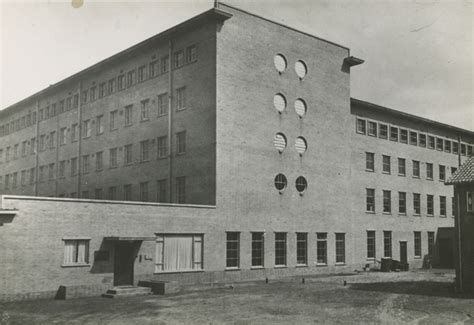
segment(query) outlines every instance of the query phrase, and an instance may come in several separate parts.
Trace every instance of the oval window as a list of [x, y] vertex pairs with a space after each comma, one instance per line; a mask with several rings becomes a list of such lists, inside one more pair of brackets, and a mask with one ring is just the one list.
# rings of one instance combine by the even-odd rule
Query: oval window
[[295, 63], [295, 71], [299, 78], [302, 79], [306, 76], [307, 72], [307, 67], [304, 61], [300, 60]]
[[275, 185], [275, 186], [277, 190], [281, 191], [285, 189], [287, 185], [287, 181], [286, 176], [282, 174], [277, 174], [274, 181]]
[[274, 137], [273, 142], [275, 147], [280, 153], [285, 149], [287, 144], [287, 140], [284, 134], [282, 133], [276, 133]]
[[276, 94], [274, 97], [274, 106], [277, 111], [281, 112], [285, 109], [287, 104], [286, 99], [282, 94]]
[[307, 188], [307, 183], [306, 179], [302, 176], [301, 176], [296, 179], [296, 188], [299, 193], [303, 193]]
[[274, 63], [275, 67], [280, 73], [286, 70], [287, 66], [287, 61], [285, 57], [281, 54], [277, 54], [274, 58]]
[[295, 110], [298, 116], [302, 117], [306, 112], [307, 108], [306, 104], [304, 100], [300, 98], [298, 98], [295, 102]]
[[307, 150], [307, 143], [304, 137], [298, 137], [295, 142], [295, 147], [297, 152], [301, 155]]

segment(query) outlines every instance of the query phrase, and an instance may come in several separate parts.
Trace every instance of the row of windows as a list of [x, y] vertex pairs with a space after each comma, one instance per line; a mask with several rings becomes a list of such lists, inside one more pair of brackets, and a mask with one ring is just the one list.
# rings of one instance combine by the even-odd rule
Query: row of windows
[[[281, 93], [277, 93], [279, 94], [274, 95], [273, 104], [275, 109], [280, 113], [282, 113], [287, 107], [287, 100], [285, 96]], [[300, 98], [296, 98], [294, 105], [294, 109], [297, 115], [301, 118], [306, 114], [307, 110], [307, 106], [306, 101]]]
[[[288, 62], [286, 58], [283, 54], [280, 53], [274, 56], [274, 65], [276, 69], [280, 74], [284, 72], [287, 68], [288, 66]], [[302, 60], [297, 60], [294, 65], [294, 68], [295, 72], [301, 81], [304, 77], [305, 77], [308, 71], [306, 63]]]
[[[375, 154], [371, 152], [366, 152], [366, 171], [375, 172]], [[391, 157], [387, 155], [382, 155], [382, 172], [386, 174], [392, 174]], [[397, 158], [398, 164], [398, 176], [406, 176], [406, 158]], [[420, 161], [412, 160], [412, 176], [415, 178], [420, 178]], [[433, 168], [433, 164], [427, 162], [425, 163], [426, 169], [426, 179], [433, 180], [434, 176]], [[446, 181], [446, 171], [447, 167], [443, 165], [439, 165], [438, 172], [440, 182], [441, 181]], [[451, 175], [455, 173], [457, 169], [456, 167], [450, 167]]]
[[[376, 260], [376, 231], [367, 231], [367, 260]], [[383, 257], [388, 258], [392, 257], [392, 231], [383, 231]], [[422, 249], [421, 232], [415, 230], [414, 235], [414, 258], [421, 258], [422, 253]], [[433, 256], [434, 251], [435, 239], [435, 232], [427, 232], [428, 244], [428, 255]]]
[[[277, 149], [279, 153], [282, 153], [287, 146], [287, 139], [284, 133], [279, 132], [277, 133], [276, 133], [273, 139], [273, 143], [275, 148]], [[306, 152], [307, 148], [307, 142], [305, 138], [301, 136], [300, 136], [296, 138], [295, 143], [295, 148], [298, 154], [301, 155]]]
[[[380, 138], [426, 148], [455, 154], [459, 153], [458, 142], [429, 135], [412, 130], [402, 128], [373, 121], [368, 121], [358, 118], [356, 120], [356, 132], [360, 134], [367, 134], [367, 135]], [[465, 143], [461, 143], [460, 150], [461, 155], [467, 155], [472, 156], [474, 153], [474, 146]]]
[[[285, 175], [283, 174], [277, 174], [274, 180], [274, 184], [277, 190], [281, 193], [287, 188], [287, 179]], [[303, 176], [299, 176], [296, 180], [295, 183], [295, 187], [300, 194], [304, 193], [306, 190], [308, 185], [306, 180]]]
[[[366, 188], [366, 212], [371, 213], [375, 213], [376, 209], [376, 191], [372, 188]], [[382, 213], [392, 213], [392, 191], [386, 190], [382, 190]], [[407, 215], [407, 192], [398, 192], [398, 214]], [[421, 193], [412, 193], [412, 210], [414, 215], [421, 215]], [[426, 194], [426, 213], [429, 217], [434, 215], [434, 195]], [[445, 217], [447, 214], [446, 196], [439, 196], [439, 215]], [[452, 198], [452, 214], [454, 217], [454, 198]]]

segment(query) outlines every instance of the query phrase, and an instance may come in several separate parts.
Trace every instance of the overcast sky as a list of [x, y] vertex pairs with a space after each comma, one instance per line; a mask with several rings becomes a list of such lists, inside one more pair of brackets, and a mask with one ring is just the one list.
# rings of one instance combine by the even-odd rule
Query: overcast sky
[[[353, 55], [366, 60], [365, 64], [353, 68], [351, 74], [351, 96], [360, 99], [474, 131], [473, 78], [474, 73], [473, 60], [473, 1], [457, 0], [448, 1], [406, 0], [376, 1], [370, 0], [285, 0], [226, 0], [227, 3], [348, 47]], [[1, 1], [1, 54], [0, 108], [4, 108], [95, 63], [208, 9], [213, 5], [213, 0], [151, 1], [104, 1], [84, 0], [82, 7], [74, 8], [70, 1]]]

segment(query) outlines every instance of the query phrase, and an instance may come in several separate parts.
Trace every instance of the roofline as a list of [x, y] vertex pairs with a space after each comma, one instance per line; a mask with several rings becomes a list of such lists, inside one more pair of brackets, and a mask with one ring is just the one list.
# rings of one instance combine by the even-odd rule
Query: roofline
[[350, 102], [356, 104], [364, 105], [377, 110], [394, 115], [418, 121], [424, 123], [429, 124], [443, 128], [448, 129], [452, 131], [464, 133], [474, 138], [474, 132], [469, 130], [453, 126], [443, 123], [415, 115], [393, 109], [382, 106], [376, 104], [361, 100], [357, 99], [351, 97]]
[[252, 16], [253, 16], [266, 21], [283, 27], [316, 39], [339, 47], [345, 49], [350, 53], [350, 49], [347, 47], [337, 43], [333, 42], [327, 40], [308, 33], [294, 28], [289, 26], [272, 20], [258, 15], [247, 11], [222, 2], [218, 2], [218, 7], [222, 5]]
[[168, 37], [172, 34], [177, 32], [184, 28], [185, 28], [192, 24], [196, 23], [205, 18], [215, 18], [224, 21], [232, 17], [232, 14], [228, 13], [217, 8], [212, 8], [208, 10], [166, 30], [142, 41], [92, 65], [54, 84], [52, 84], [46, 88], [35, 93], [5, 108], [0, 110], [0, 116], [5, 114], [14, 108], [23, 104], [25, 104], [31, 101], [35, 98], [55, 88], [62, 86], [79, 78], [88, 73], [92, 72], [97, 69], [135, 51], [139, 48], [159, 39]]

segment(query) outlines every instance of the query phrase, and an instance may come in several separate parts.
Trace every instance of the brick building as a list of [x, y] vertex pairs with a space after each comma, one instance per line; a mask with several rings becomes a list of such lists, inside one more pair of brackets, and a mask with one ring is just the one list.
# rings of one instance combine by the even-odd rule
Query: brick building
[[352, 270], [387, 257], [405, 260], [413, 267], [420, 267], [426, 255], [437, 263], [449, 265], [453, 244], [448, 228], [453, 227], [452, 189], [442, 184], [458, 165], [458, 154], [464, 160], [473, 153], [474, 133], [472, 132], [350, 98], [350, 69], [364, 61], [352, 56], [347, 48], [224, 4], [218, 6], [76, 74], [0, 112], [0, 189], [3, 224], [0, 237], [2, 266], [1, 299], [30, 296], [52, 296], [60, 284], [77, 291], [77, 295], [95, 293], [113, 285], [136, 283], [143, 279], [178, 280], [183, 283], [223, 281], [308, 273]]

